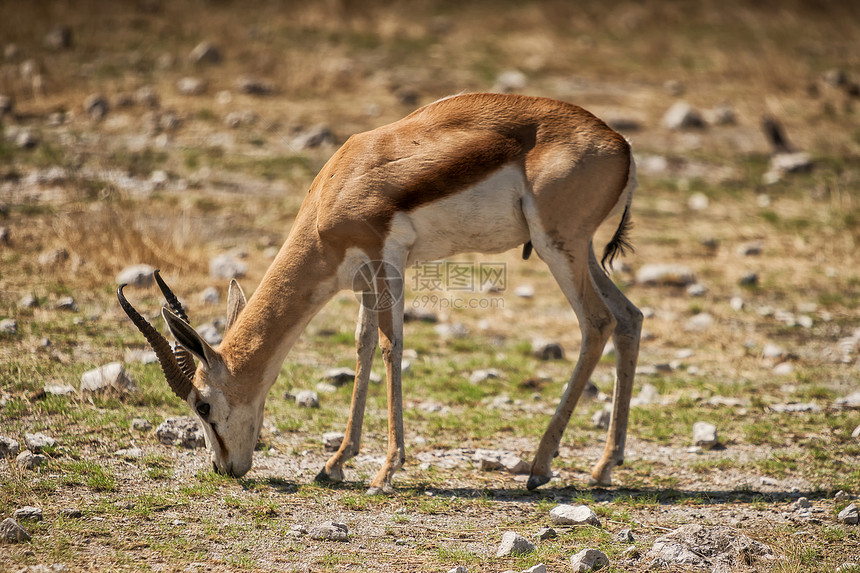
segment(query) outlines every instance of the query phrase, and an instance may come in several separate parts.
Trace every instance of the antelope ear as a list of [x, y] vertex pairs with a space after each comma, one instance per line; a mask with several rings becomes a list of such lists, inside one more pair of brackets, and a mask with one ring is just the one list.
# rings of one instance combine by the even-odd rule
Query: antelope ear
[[171, 333], [179, 344], [193, 354], [201, 363], [205, 370], [211, 370], [216, 363], [220, 360], [220, 357], [215, 349], [204, 340], [202, 336], [193, 329], [188, 323], [183, 320], [170, 309], [166, 307], [162, 307], [162, 315]]
[[234, 278], [230, 284], [228, 293], [227, 308], [227, 316], [226, 329], [229, 330], [236, 320], [246, 304], [246, 297], [239, 284]]

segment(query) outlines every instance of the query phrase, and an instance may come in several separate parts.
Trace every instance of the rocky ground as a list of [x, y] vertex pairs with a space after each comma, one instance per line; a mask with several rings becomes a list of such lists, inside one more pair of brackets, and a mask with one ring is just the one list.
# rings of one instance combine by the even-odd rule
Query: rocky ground
[[[676, 7], [660, 3], [468, 5], [422, 2], [406, 5], [331, 3], [286, 9], [275, 3], [140, 2], [131, 7], [91, 0], [80, 6], [46, 2], [3, 9], [0, 81], [0, 570], [9, 571], [586, 571], [860, 571], [860, 387], [859, 260], [860, 125], [857, 120], [860, 15], [852, 4], [762, 6], [739, 2]], [[430, 269], [410, 268], [404, 376], [408, 458], [392, 496], [363, 495], [386, 450], [384, 391], [372, 385], [362, 454], [348, 464], [345, 484], [327, 488], [312, 483], [344, 425], [350, 393], [355, 305], [353, 294], [341, 294], [320, 313], [291, 353], [271, 394], [253, 471], [239, 481], [210, 474], [197, 423], [164, 385], [159, 369], [113, 298], [117, 282], [153, 320], [162, 306], [151, 275], [158, 267], [187, 304], [194, 323], [214, 344], [221, 338], [227, 281], [237, 277], [250, 295], [281, 244], [313, 176], [348, 135], [383, 124], [450, 93], [485, 90], [553, 96], [585, 106], [631, 139], [639, 166], [640, 186], [634, 205], [636, 253], [613, 270], [612, 277], [647, 315], [625, 460], [610, 488], [587, 487], [588, 475], [602, 448], [615, 356], [609, 347], [563, 441], [551, 483], [527, 493], [527, 465], [574, 364], [580, 338], [573, 314], [540, 260], [521, 261], [519, 251], [492, 257], [464, 255], [450, 262], [460, 270], [501, 264], [503, 281], [490, 289], [430, 289], [420, 280]]]

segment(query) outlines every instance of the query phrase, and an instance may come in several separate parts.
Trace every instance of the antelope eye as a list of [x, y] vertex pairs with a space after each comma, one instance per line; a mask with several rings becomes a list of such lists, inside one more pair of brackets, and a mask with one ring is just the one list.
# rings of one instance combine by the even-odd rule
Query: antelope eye
[[205, 402], [197, 404], [196, 410], [198, 414], [199, 414], [201, 418], [206, 419], [210, 412], [210, 404]]

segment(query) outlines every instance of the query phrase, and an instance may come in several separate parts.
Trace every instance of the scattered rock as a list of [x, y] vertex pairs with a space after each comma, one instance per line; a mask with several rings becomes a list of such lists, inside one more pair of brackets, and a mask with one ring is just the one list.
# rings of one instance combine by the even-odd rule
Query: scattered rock
[[813, 169], [813, 163], [811, 158], [808, 153], [802, 152], [787, 152], [785, 153], [778, 153], [772, 156], [769, 165], [769, 169], [763, 176], [763, 183], [768, 184], [773, 184], [783, 179], [786, 174], [807, 172]]
[[773, 367], [773, 374], [780, 376], [789, 376], [793, 374], [795, 370], [794, 365], [789, 362], [782, 362]]
[[59, 514], [64, 517], [74, 519], [82, 517], [83, 513], [80, 509], [72, 507], [66, 507], [59, 510]]
[[449, 570], [448, 573], [467, 573], [467, 569], [465, 566], [459, 565]]
[[667, 263], [649, 264], [642, 266], [636, 274], [636, 283], [647, 286], [675, 286], [684, 287], [696, 283], [696, 277], [692, 270], [682, 265]]
[[774, 404], [769, 406], [769, 410], [780, 413], [791, 413], [814, 412], [819, 412], [822, 410], [821, 406], [814, 403], [786, 403], [784, 404]]
[[0, 436], [0, 458], [9, 458], [17, 456], [20, 450], [20, 446], [18, 441], [8, 437]]
[[600, 528], [601, 524], [596, 514], [588, 507], [584, 505], [558, 505], [550, 511], [550, 516], [551, 520], [554, 525], [592, 525]]
[[742, 275], [738, 282], [739, 286], [756, 286], [759, 282], [759, 278], [757, 272], [747, 272]]
[[69, 396], [74, 394], [77, 392], [75, 388], [69, 385], [55, 384], [57, 385], [46, 385], [44, 388], [44, 393], [57, 396]]
[[48, 31], [43, 38], [43, 42], [46, 47], [55, 50], [64, 50], [72, 47], [73, 41], [72, 29], [68, 26], [57, 26]]
[[547, 571], [546, 566], [542, 563], [540, 563], [532, 567], [521, 572], [522, 573], [547, 573]]
[[501, 456], [500, 461], [500, 466], [509, 473], [516, 475], [526, 475], [530, 473], [530, 464], [520, 458], [520, 457], [513, 454], [506, 454]]
[[533, 552], [536, 546], [529, 540], [515, 532], [507, 531], [502, 536], [501, 543], [496, 553], [496, 557], [501, 557], [513, 555], [521, 555]]
[[717, 429], [715, 425], [704, 421], [698, 421], [693, 424], [693, 441], [696, 446], [709, 449], [717, 446], [719, 442], [718, 443]]
[[704, 332], [711, 328], [715, 322], [714, 316], [709, 313], [703, 312], [698, 314], [697, 314], [687, 320], [684, 324], [684, 330], [690, 332]]
[[42, 454], [35, 454], [28, 450], [24, 450], [17, 455], [15, 461], [16, 466], [28, 470], [32, 470], [44, 463], [46, 459]]
[[615, 538], [618, 541], [625, 544], [631, 544], [635, 542], [635, 539], [632, 533], [632, 530], [628, 528], [625, 528], [616, 533]]
[[348, 530], [347, 526], [342, 523], [328, 521], [322, 524], [311, 527], [308, 532], [308, 536], [313, 539], [321, 540], [345, 542], [349, 541]]
[[543, 541], [550, 539], [553, 539], [558, 537], [556, 530], [550, 527], [546, 527], [539, 530], [536, 535], [538, 540]]
[[731, 104], [723, 103], [714, 108], [703, 111], [703, 117], [708, 124], [717, 126], [734, 125], [737, 120], [737, 115], [735, 110]]
[[517, 70], [508, 70], [501, 73], [497, 78], [495, 83], [491, 89], [491, 92], [508, 94], [512, 93], [519, 92], [526, 88], [528, 82], [526, 75]]
[[706, 295], [708, 291], [707, 287], [699, 283], [689, 285], [691, 286], [687, 287], [686, 292], [689, 296], [694, 297], [702, 297]]
[[671, 130], [698, 129], [705, 127], [705, 123], [701, 113], [686, 102], [678, 101], [669, 108], [662, 118], [662, 125], [666, 128]]
[[227, 126], [234, 129], [251, 126], [257, 122], [258, 118], [257, 114], [250, 110], [246, 110], [244, 111], [234, 111], [227, 114], [224, 121]]
[[837, 501], [846, 501], [852, 498], [851, 497], [851, 496], [843, 490], [839, 490], [834, 496], [834, 500]]
[[763, 241], [753, 241], [742, 244], [738, 247], [737, 251], [738, 255], [744, 257], [761, 255], [763, 251], [764, 245]]
[[116, 277], [117, 284], [126, 284], [130, 286], [143, 288], [151, 286], [154, 282], [154, 273], [155, 269], [151, 265], [145, 264], [136, 264], [124, 268]]
[[333, 368], [328, 370], [323, 374], [322, 379], [331, 384], [337, 387], [353, 383], [357, 372], [349, 368], [343, 367], [341, 368]]
[[807, 497], [801, 497], [791, 504], [794, 509], [807, 509], [812, 507], [812, 504]]
[[851, 437], [856, 439], [859, 438], [860, 438], [860, 425], [858, 425], [852, 432]]
[[596, 571], [609, 566], [609, 560], [605, 553], [596, 549], [589, 548], [581, 551], [570, 558], [571, 566], [573, 571], [578, 572], [585, 572]]
[[297, 406], [305, 408], [318, 408], [320, 404], [318, 394], [311, 390], [302, 390], [297, 393], [295, 398]]
[[128, 375], [120, 362], [114, 362], [86, 372], [81, 377], [80, 390], [83, 394], [92, 393], [99, 393], [111, 391], [121, 394], [136, 391], [136, 387], [134, 382]]
[[247, 264], [230, 254], [222, 254], [211, 259], [209, 265], [209, 273], [212, 278], [229, 280], [242, 278], [246, 275], [248, 268]]
[[469, 335], [469, 329], [464, 325], [460, 323], [453, 323], [451, 324], [438, 324], [434, 327], [434, 331], [441, 337], [446, 338], [463, 338]]
[[709, 206], [709, 199], [704, 193], [698, 192], [690, 196], [688, 200], [688, 205], [690, 209], [697, 211], [702, 211], [706, 210]]
[[24, 441], [29, 450], [35, 453], [41, 453], [46, 448], [53, 448], [56, 444], [56, 440], [53, 438], [42, 433], [25, 433]]
[[188, 58], [189, 61], [194, 64], [219, 64], [222, 60], [222, 55], [220, 50], [216, 45], [209, 41], [202, 41], [189, 53]]
[[624, 559], [629, 559], [633, 560], [641, 557], [641, 554], [639, 550], [635, 545], [631, 545], [624, 550], [620, 556]]
[[132, 429], [142, 432], [146, 432], [152, 429], [152, 425], [147, 419], [141, 418], [133, 418], [131, 425]]
[[769, 547], [742, 534], [735, 529], [723, 526], [707, 527], [697, 524], [690, 524], [681, 527], [664, 536], [658, 537], [645, 557], [652, 560], [653, 567], [670, 566], [680, 566], [714, 569], [719, 568], [730, 568], [742, 565], [749, 565], [758, 557], [772, 558], [773, 552]]
[[42, 509], [31, 506], [24, 506], [14, 511], [13, 516], [15, 520], [22, 521], [30, 520], [33, 521], [41, 521], [43, 518], [43, 513]]
[[470, 383], [474, 384], [478, 384], [486, 381], [490, 379], [501, 379], [501, 372], [496, 369], [491, 368], [489, 369], [481, 369], [473, 371], [470, 375], [469, 379]]
[[322, 439], [325, 450], [330, 452], [337, 451], [340, 447], [345, 437], [345, 435], [341, 432], [327, 432], [322, 435]]
[[275, 89], [274, 85], [261, 79], [249, 76], [243, 76], [237, 80], [236, 84], [237, 90], [241, 93], [251, 95], [267, 95], [273, 93]]
[[158, 94], [153, 86], [146, 85], [148, 86], [143, 86], [134, 92], [133, 99], [136, 104], [151, 109], [156, 109], [160, 106], [160, 102]]
[[334, 145], [336, 142], [334, 134], [329, 126], [325, 124], [318, 124], [300, 133], [293, 141], [293, 146], [300, 150], [317, 148]]
[[14, 101], [12, 97], [4, 95], [0, 95], [0, 120], [7, 116], [12, 116], [14, 109]]
[[592, 423], [595, 427], [600, 429], [604, 429], [608, 428], [611, 420], [611, 411], [605, 408], [603, 408], [595, 412], [591, 419]]
[[39, 135], [34, 131], [30, 129], [23, 129], [15, 136], [15, 144], [18, 148], [27, 150], [36, 148], [40, 141]]
[[638, 395], [631, 400], [631, 407], [645, 406], [659, 402], [660, 396], [658, 389], [654, 385], [646, 383], [642, 386]]
[[144, 455], [144, 451], [140, 448], [134, 447], [132, 448], [126, 448], [118, 450], [113, 454], [118, 458], [119, 458], [131, 461], [141, 459]]
[[534, 340], [532, 343], [532, 355], [541, 360], [560, 360], [564, 359], [564, 351], [561, 345], [557, 342], [542, 340]]
[[837, 517], [840, 522], [849, 525], [855, 525], [860, 523], [860, 511], [856, 505], [852, 503], [839, 512]]
[[58, 310], [73, 312], [77, 312], [78, 308], [77, 304], [75, 300], [72, 296], [63, 296], [58, 299], [54, 307], [57, 311]]
[[176, 83], [176, 91], [182, 95], [189, 96], [198, 96], [204, 94], [208, 86], [207, 82], [200, 78], [188, 76], [179, 79]]
[[838, 408], [860, 408], [860, 391], [853, 393], [849, 395], [838, 399], [834, 401], [834, 405]]
[[530, 285], [520, 285], [513, 290], [514, 294], [519, 297], [529, 299], [534, 297], [535, 291], [534, 287]]
[[92, 94], [86, 98], [83, 105], [85, 111], [91, 120], [100, 121], [109, 113], [109, 104], [107, 98], [101, 94]]
[[0, 524], [0, 542], [7, 543], [17, 543], [29, 541], [32, 537], [12, 518], [5, 518]]
[[205, 446], [205, 441], [203, 432], [197, 419], [190, 417], [172, 417], [164, 420], [156, 429], [156, 435], [160, 443], [167, 445], [174, 445], [187, 448], [200, 448]]
[[0, 334], [13, 335], [17, 334], [18, 328], [17, 321], [8, 317], [7, 319], [0, 320]]

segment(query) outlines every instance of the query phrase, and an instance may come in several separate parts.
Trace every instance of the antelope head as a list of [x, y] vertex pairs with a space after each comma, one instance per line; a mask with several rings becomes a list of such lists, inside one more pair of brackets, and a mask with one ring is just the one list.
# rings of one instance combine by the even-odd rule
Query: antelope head
[[[168, 384], [176, 396], [188, 403], [202, 423], [206, 444], [214, 469], [218, 473], [241, 477], [251, 468], [253, 453], [262, 423], [265, 397], [257, 397], [254, 392], [243, 392], [241, 382], [231, 371], [219, 350], [207, 343], [201, 335], [190, 326], [187, 315], [178, 299], [155, 270], [156, 280], [168, 303], [162, 308], [162, 315], [178, 344], [172, 347], [162, 335], [134, 309], [123, 294], [124, 285], [118, 286], [117, 295], [121, 306], [155, 351]], [[234, 279], [229, 288], [227, 327], [228, 333], [246, 304], [245, 295]], [[200, 362], [195, 367], [195, 358]]]

